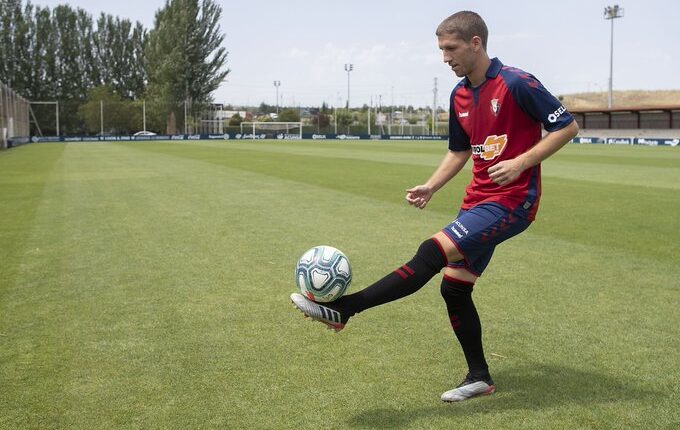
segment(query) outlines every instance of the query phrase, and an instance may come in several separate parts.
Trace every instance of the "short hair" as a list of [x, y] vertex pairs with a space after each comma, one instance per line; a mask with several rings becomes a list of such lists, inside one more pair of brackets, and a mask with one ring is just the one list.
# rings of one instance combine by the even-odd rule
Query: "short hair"
[[441, 22], [437, 28], [436, 35], [441, 36], [445, 34], [455, 34], [461, 39], [467, 42], [471, 41], [474, 36], [480, 37], [484, 49], [486, 51], [488, 35], [488, 29], [484, 21], [480, 15], [471, 11], [460, 11], [450, 16]]

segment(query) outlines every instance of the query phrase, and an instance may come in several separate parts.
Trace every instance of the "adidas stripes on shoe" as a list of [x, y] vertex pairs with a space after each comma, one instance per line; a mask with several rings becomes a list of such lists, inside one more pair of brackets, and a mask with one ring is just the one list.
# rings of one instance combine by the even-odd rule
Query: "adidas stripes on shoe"
[[348, 318], [343, 321], [342, 316], [340, 312], [329, 307], [315, 302], [308, 299], [301, 294], [297, 293], [292, 293], [290, 298], [294, 306], [306, 316], [323, 323], [327, 325], [329, 329], [332, 329], [338, 332], [343, 329]]

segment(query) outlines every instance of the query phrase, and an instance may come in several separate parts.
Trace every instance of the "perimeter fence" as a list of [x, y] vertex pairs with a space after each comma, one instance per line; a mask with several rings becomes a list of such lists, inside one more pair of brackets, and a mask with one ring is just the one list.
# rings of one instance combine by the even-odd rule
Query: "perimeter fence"
[[8, 86], [0, 81], [0, 148], [3, 149], [20, 144], [29, 142], [30, 131], [29, 110], [30, 106], [29, 101], [22, 97]]

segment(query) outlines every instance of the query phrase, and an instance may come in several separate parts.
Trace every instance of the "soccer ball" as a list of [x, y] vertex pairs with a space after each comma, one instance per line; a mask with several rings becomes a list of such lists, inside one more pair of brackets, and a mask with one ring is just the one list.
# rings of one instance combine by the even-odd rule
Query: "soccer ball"
[[339, 250], [330, 246], [316, 246], [305, 252], [300, 258], [296, 266], [296, 282], [303, 295], [309, 299], [318, 302], [331, 302], [342, 296], [350, 285], [352, 278], [352, 271], [348, 258]]

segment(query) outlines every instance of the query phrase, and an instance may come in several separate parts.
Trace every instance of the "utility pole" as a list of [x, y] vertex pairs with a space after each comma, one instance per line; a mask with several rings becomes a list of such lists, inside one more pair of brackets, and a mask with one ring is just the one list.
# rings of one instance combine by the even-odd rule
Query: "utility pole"
[[434, 87], [433, 92], [434, 96], [433, 100], [432, 121], [432, 135], [435, 135], [437, 132], [437, 102], [438, 84], [438, 80], [435, 76], [434, 81]]
[[604, 12], [604, 19], [611, 21], [610, 51], [610, 72], [609, 81], [608, 104], [608, 108], [612, 109], [613, 99], [613, 62], [614, 30], [614, 21], [616, 18], [620, 18], [624, 16], [624, 9], [617, 5], [605, 7]]
[[370, 107], [368, 108], [367, 117], [367, 121], [368, 133], [370, 137], [371, 131], [371, 110], [373, 106], [373, 98], [371, 95], [370, 102]]
[[187, 118], [188, 98], [188, 82], [185, 78], [185, 90], [184, 111], [184, 134], [188, 134], [187, 131]]
[[391, 126], [393, 121], [394, 109], [394, 86], [391, 86], [391, 99], [390, 112], [388, 124], [388, 134], [390, 135], [392, 134], [391, 130]]
[[381, 134], [385, 134], [384, 129], [384, 115], [382, 112], [382, 95], [381, 93], [378, 97], [378, 110], [380, 117], [380, 126]]

